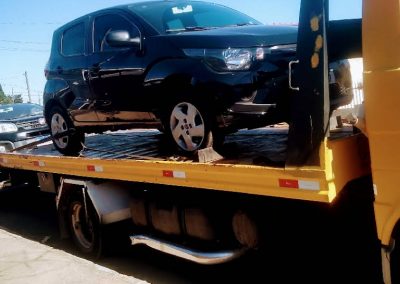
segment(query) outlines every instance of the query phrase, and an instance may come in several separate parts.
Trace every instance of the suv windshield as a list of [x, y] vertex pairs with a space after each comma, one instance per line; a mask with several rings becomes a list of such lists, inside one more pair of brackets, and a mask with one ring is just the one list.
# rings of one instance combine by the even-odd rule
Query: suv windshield
[[231, 26], [252, 25], [260, 25], [260, 22], [244, 14], [230, 8], [224, 6], [211, 3], [201, 2], [166, 2], [153, 2], [135, 4], [128, 7], [129, 9], [149, 23], [161, 34], [186, 31], [191, 31]]
[[43, 110], [41, 106], [32, 104], [11, 104], [7, 105], [1, 105], [0, 108], [0, 120], [8, 120], [26, 117], [35, 115], [39, 115], [43, 114]]

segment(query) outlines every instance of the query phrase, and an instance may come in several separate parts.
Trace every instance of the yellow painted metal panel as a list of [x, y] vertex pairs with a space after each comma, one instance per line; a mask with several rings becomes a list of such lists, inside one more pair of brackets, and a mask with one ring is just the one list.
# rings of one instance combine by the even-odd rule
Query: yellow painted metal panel
[[[320, 150], [321, 166], [294, 168], [279, 168], [245, 165], [219, 164], [206, 164], [186, 162], [152, 161], [98, 159], [77, 157], [42, 156], [34, 155], [12, 154], [8, 153], [0, 154], [0, 165], [10, 168], [30, 170], [90, 178], [96, 178], [138, 182], [225, 191], [321, 202], [332, 202], [336, 195], [348, 181], [349, 181], [366, 173], [360, 169], [361, 160], [359, 155], [353, 153], [353, 149], [359, 144], [358, 136], [345, 139], [323, 143]], [[282, 185], [279, 180], [284, 180], [287, 184]]]
[[[400, 96], [400, 83], [399, 79], [400, 75], [400, 61], [399, 64], [399, 69], [383, 70], [376, 70], [364, 73], [365, 108], [366, 112], [367, 127], [369, 135], [374, 133], [378, 134], [382, 133], [399, 132], [399, 124], [400, 120], [399, 116]], [[398, 43], [400, 45], [400, 39]]]
[[378, 235], [384, 245], [389, 245], [393, 229], [400, 217], [400, 193], [399, 195], [400, 188], [397, 184], [397, 180], [399, 180], [399, 170], [390, 171], [392, 170], [374, 170], [374, 182], [376, 189], [375, 211]]
[[[290, 169], [261, 167], [257, 166], [233, 165], [220, 165], [192, 163], [146, 161], [93, 159], [66, 157], [36, 156], [9, 154], [1, 154], [1, 165], [5, 167], [39, 171], [91, 178], [98, 178], [140, 182], [219, 190], [269, 196], [324, 202], [329, 202], [325, 172], [321, 170], [309, 169]], [[319, 184], [320, 190], [307, 190], [284, 188], [279, 186], [279, 179], [301, 180], [305, 183], [312, 182]], [[164, 171], [177, 172], [178, 178], [164, 177]], [[88, 166], [101, 170], [100, 172], [88, 171]], [[40, 161], [42, 166], [38, 166]]]
[[400, 132], [399, 106], [400, 102], [400, 4], [400, 0], [388, 0], [382, 1], [364, 0], [363, 25], [364, 86], [366, 124], [369, 138], [371, 155], [373, 180], [378, 192], [375, 201], [375, 213], [378, 235], [383, 244], [389, 244], [393, 228], [400, 216], [400, 191], [397, 182], [400, 175], [400, 168], [399, 164], [400, 156], [399, 144]]
[[348, 182], [357, 178], [371, 174], [368, 141], [364, 135], [361, 134], [327, 142], [327, 148], [326, 152], [325, 165], [326, 176], [329, 188], [330, 201], [332, 201], [336, 194], [341, 191]]
[[[367, 72], [374, 70], [387, 70], [399, 68], [400, 59], [399, 46], [400, 25], [399, 21], [400, 17], [400, 0], [363, 0], [363, 46], [364, 68]], [[371, 96], [379, 96], [380, 92]]]

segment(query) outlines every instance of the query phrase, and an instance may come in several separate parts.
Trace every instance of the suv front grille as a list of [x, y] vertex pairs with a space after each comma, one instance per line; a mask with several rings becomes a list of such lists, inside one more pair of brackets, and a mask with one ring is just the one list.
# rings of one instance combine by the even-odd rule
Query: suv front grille
[[42, 124], [40, 124], [38, 120], [34, 120], [32, 121], [20, 122], [16, 123], [17, 127], [19, 128], [23, 128], [25, 130], [30, 130], [35, 129], [42, 128], [45, 126]]

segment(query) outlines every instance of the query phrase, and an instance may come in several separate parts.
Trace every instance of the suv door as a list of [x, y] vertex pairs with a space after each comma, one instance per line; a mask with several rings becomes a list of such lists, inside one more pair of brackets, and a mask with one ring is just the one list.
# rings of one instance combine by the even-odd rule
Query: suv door
[[144, 60], [138, 48], [116, 47], [112, 47], [107, 44], [106, 39], [107, 35], [112, 31], [122, 30], [130, 32], [131, 38], [137, 37], [141, 37], [141, 33], [138, 27], [124, 16], [116, 13], [109, 13], [96, 16], [93, 20], [93, 52], [90, 58], [89, 80], [92, 92], [95, 98], [95, 106], [100, 121], [107, 122], [144, 122], [152, 120], [153, 116], [148, 111], [146, 107], [145, 98], [143, 91], [143, 81], [145, 69]]
[[64, 100], [74, 121], [97, 121], [97, 117], [94, 110], [90, 108], [91, 95], [88, 84], [85, 77], [85, 70], [87, 70], [87, 55], [86, 38], [88, 21], [81, 21], [72, 24], [65, 28], [61, 36], [60, 51], [61, 55], [58, 59], [55, 68], [58, 77], [66, 81], [73, 95], [70, 97]]

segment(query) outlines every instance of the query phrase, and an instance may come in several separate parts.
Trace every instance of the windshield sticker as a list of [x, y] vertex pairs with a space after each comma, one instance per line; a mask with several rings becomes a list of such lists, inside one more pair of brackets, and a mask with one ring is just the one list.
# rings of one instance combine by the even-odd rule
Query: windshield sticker
[[8, 107], [6, 108], [0, 108], [0, 113], [5, 113], [12, 112], [13, 111], [13, 107]]
[[188, 6], [180, 7], [173, 7], [172, 9], [172, 13], [175, 14], [189, 13], [193, 12], [193, 7], [190, 5], [186, 5]]

